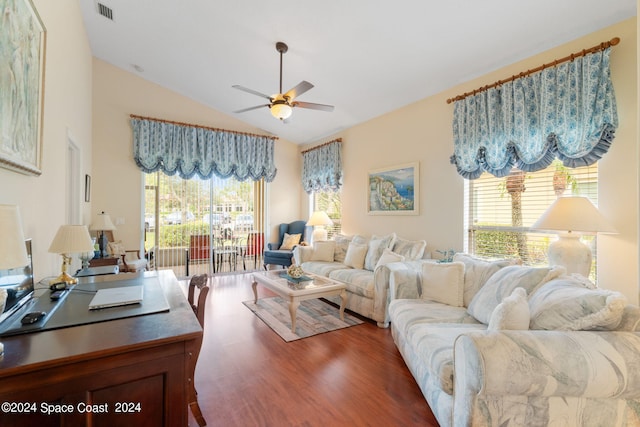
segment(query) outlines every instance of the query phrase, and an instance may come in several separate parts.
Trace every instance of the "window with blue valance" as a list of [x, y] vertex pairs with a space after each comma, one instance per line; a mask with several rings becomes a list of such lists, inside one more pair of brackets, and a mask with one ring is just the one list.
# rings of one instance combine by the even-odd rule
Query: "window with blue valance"
[[309, 194], [322, 191], [338, 191], [342, 184], [343, 176], [341, 151], [342, 145], [341, 139], [337, 139], [313, 148], [303, 152], [303, 160], [302, 181], [304, 190]]
[[603, 49], [501, 84], [455, 102], [453, 124], [454, 153], [451, 159], [459, 174], [468, 179], [476, 179], [485, 171], [499, 177], [507, 176], [514, 166], [527, 173], [544, 169], [557, 157], [568, 167], [586, 166], [595, 163], [607, 152], [613, 140], [618, 121], [614, 90], [611, 80], [609, 59], [611, 47]]
[[153, 119], [132, 116], [131, 123], [133, 130], [133, 154], [135, 162], [141, 170], [147, 173], [161, 171], [168, 175], [178, 174], [186, 180], [197, 174], [202, 179], [208, 179], [214, 175], [223, 178], [234, 177], [240, 181], [265, 179], [269, 183], [275, 178], [277, 170], [274, 161], [274, 145], [275, 137], [249, 134], [176, 123]]

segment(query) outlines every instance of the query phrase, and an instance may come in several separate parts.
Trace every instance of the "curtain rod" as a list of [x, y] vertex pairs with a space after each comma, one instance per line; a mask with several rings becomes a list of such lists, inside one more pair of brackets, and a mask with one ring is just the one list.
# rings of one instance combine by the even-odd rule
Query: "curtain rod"
[[503, 80], [499, 80], [491, 84], [446, 100], [447, 104], [464, 99], [469, 96], [477, 94], [511, 81], [518, 79], [543, 70], [552, 66], [556, 66], [562, 63], [570, 61], [588, 54], [607, 49], [608, 47], [617, 45], [620, 41], [620, 37], [615, 37], [610, 40], [599, 44], [588, 49], [582, 50], [581, 52], [573, 53], [560, 59], [557, 59], [550, 63], [544, 64], [540, 66], [512, 76]]
[[131, 114], [129, 118], [146, 120], [177, 125], [184, 126], [192, 127], [220, 132], [225, 132], [235, 134], [251, 136], [258, 137], [262, 137], [277, 140], [279, 137], [275, 136], [262, 135], [245, 132], [236, 131], [216, 128], [185, 123], [148, 117], [139, 116], [137, 115]]
[[342, 142], [342, 138], [338, 138], [333, 140], [332, 140], [316, 146], [305, 150], [301, 151], [301, 154], [306, 154], [304, 153], [309, 152], [320, 148], [327, 145], [331, 144], [335, 142]]

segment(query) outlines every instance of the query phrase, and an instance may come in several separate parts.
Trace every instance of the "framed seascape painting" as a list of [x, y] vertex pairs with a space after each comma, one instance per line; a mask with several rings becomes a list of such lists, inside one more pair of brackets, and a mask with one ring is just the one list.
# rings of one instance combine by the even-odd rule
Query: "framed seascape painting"
[[41, 175], [41, 170], [43, 101], [44, 83], [44, 67], [46, 30], [31, 0], [0, 0], [1, 23], [0, 32], [0, 167], [31, 175]]
[[419, 166], [418, 162], [405, 164], [371, 171], [368, 174], [367, 208], [370, 215], [418, 215], [419, 199]]

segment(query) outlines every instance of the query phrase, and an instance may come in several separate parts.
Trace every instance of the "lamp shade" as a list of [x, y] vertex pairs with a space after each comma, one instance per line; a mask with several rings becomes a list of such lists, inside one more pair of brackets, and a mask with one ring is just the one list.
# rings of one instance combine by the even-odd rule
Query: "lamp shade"
[[588, 233], [616, 233], [615, 229], [604, 217], [593, 204], [590, 200], [585, 197], [561, 197], [556, 200], [538, 220], [532, 226], [533, 229], [562, 231]]
[[103, 211], [99, 214], [97, 214], [92, 223], [90, 228], [92, 231], [96, 231], [115, 230], [116, 228], [112, 222], [109, 215]]
[[88, 252], [93, 250], [93, 244], [87, 227], [83, 225], [63, 225], [58, 230], [49, 248], [49, 252], [60, 254], [67, 254]]
[[18, 206], [14, 205], [0, 205], [0, 269], [7, 269], [25, 266], [29, 263], [28, 256], [26, 251], [25, 240]]
[[314, 211], [306, 225], [311, 226], [322, 226], [331, 225], [333, 224], [332, 220], [328, 217], [327, 213], [323, 211]]

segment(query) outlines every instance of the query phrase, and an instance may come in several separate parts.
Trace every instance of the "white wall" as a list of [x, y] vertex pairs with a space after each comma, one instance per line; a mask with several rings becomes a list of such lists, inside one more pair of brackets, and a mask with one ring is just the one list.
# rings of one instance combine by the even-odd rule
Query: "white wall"
[[[42, 149], [42, 174], [38, 176], [27, 176], [0, 168], [0, 204], [18, 204], [21, 211], [25, 236], [33, 239], [34, 261], [34, 273], [37, 280], [60, 273], [61, 256], [46, 252], [59, 226], [64, 224], [66, 219], [65, 202], [67, 196], [65, 179], [67, 142], [70, 133], [81, 151], [80, 175], [91, 174], [91, 91], [92, 71], [91, 55], [77, 0], [59, 0], [54, 2], [46, 0], [33, 0], [47, 31], [44, 106], [44, 119]], [[82, 182], [79, 208], [85, 224], [89, 221], [90, 203], [84, 203], [84, 191]]]
[[[435, 250], [455, 249], [462, 251], [465, 231], [463, 227], [463, 203], [464, 181], [448, 161], [453, 151], [452, 129], [453, 104], [446, 104], [447, 99], [530, 69], [616, 37], [621, 37], [621, 43], [612, 49], [611, 62], [612, 77], [616, 93], [620, 125], [610, 150], [599, 163], [599, 206], [604, 215], [611, 220], [620, 234], [599, 237], [598, 251], [599, 286], [621, 291], [633, 302], [638, 302], [639, 278], [638, 269], [639, 173], [637, 87], [637, 20], [633, 18], [506, 67], [327, 138], [326, 141], [339, 137], [343, 138], [344, 185], [342, 190], [343, 210], [343, 229], [347, 234], [359, 233], [367, 235], [394, 232], [403, 238], [424, 239], [428, 242], [427, 251], [436, 256]], [[418, 216], [369, 216], [366, 210], [367, 172], [374, 169], [415, 161], [420, 162], [420, 208]]]

